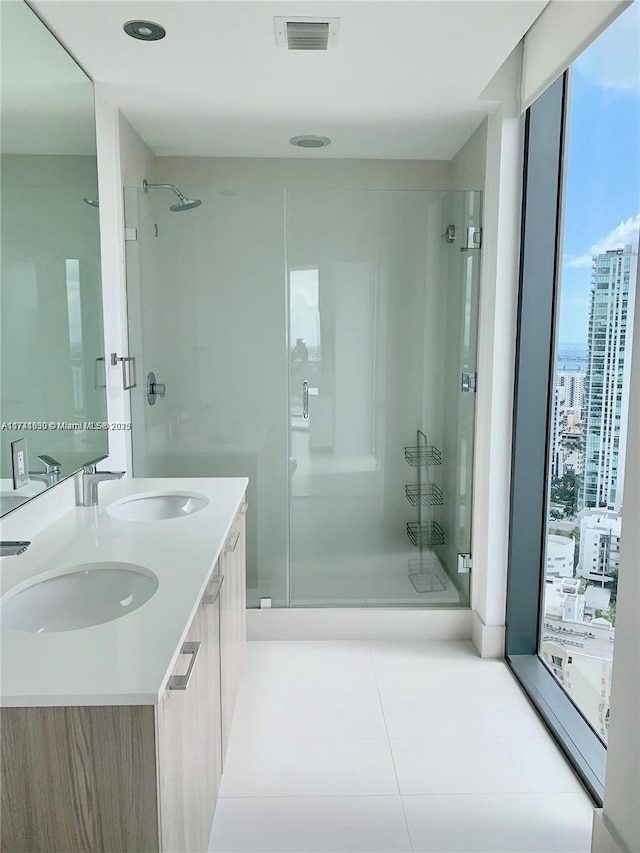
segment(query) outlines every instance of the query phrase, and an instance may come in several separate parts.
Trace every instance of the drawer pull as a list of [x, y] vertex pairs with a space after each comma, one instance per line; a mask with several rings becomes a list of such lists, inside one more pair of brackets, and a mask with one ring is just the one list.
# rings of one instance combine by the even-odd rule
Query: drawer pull
[[204, 596], [201, 603], [207, 605], [216, 604], [224, 578], [223, 574], [213, 577], [210, 584], [210, 589]]
[[225, 552], [231, 552], [235, 551], [240, 537], [240, 532], [230, 533], [225, 546]]
[[168, 685], [168, 689], [173, 690], [186, 690], [189, 684], [201, 644], [198, 640], [197, 642], [185, 642], [182, 647], [181, 654], [192, 656], [186, 674], [182, 675], [172, 675], [169, 680]]
[[248, 507], [248, 503], [246, 502], [242, 502], [239, 507], [238, 512], [240, 515], [246, 514]]

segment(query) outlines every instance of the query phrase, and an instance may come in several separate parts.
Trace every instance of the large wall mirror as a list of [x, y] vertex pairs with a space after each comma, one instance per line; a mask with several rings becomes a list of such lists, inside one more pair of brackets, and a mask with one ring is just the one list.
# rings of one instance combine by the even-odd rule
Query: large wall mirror
[[[105, 371], [103, 335], [94, 103], [93, 83], [23, 0], [3, 0], [0, 4], [1, 83], [0, 147], [0, 237], [1, 241], [0, 322], [1, 383], [0, 388], [0, 516], [78, 470], [85, 463], [107, 453]], [[12, 442], [26, 438], [26, 455], [19, 444], [13, 447], [16, 464], [12, 465]], [[15, 488], [14, 467], [23, 467], [25, 475]]]

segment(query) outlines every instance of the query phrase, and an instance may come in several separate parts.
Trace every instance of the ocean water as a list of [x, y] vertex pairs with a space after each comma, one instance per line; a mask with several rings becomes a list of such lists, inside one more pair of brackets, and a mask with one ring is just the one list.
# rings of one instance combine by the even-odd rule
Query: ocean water
[[585, 371], [588, 363], [588, 348], [586, 343], [561, 343], [558, 348], [558, 352], [556, 366], [556, 371]]

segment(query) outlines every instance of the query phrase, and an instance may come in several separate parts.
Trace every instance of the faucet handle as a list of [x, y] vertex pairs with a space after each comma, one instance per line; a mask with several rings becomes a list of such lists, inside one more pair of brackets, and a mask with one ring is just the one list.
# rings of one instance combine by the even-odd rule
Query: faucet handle
[[32, 542], [29, 541], [2, 541], [0, 544], [0, 556], [16, 556], [25, 552]]
[[61, 463], [56, 460], [50, 456], [45, 454], [43, 454], [36, 457], [45, 465], [45, 473], [49, 474], [54, 473], [60, 473], [61, 469]]
[[94, 474], [98, 471], [96, 467], [98, 463], [108, 458], [108, 454], [104, 454], [94, 459], [89, 461], [82, 466], [83, 473], [88, 474]]

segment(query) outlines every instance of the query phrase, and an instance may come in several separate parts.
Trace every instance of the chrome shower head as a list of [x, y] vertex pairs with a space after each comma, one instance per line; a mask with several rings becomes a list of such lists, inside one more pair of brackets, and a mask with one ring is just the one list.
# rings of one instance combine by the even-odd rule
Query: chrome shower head
[[98, 200], [89, 198], [83, 198], [83, 201], [87, 204], [93, 207], [98, 208], [99, 208], [99, 204]]
[[146, 194], [149, 188], [167, 188], [172, 190], [179, 198], [179, 202], [169, 207], [172, 212], [179, 212], [192, 209], [201, 205], [201, 200], [199, 199], [188, 200], [185, 195], [173, 185], [167, 184], [152, 184], [146, 181], [146, 178], [143, 182], [143, 190]]
[[181, 197], [179, 202], [170, 206], [170, 210], [173, 212], [179, 212], [188, 210], [192, 209], [201, 205], [201, 199], [196, 199], [190, 200], [185, 197]]

